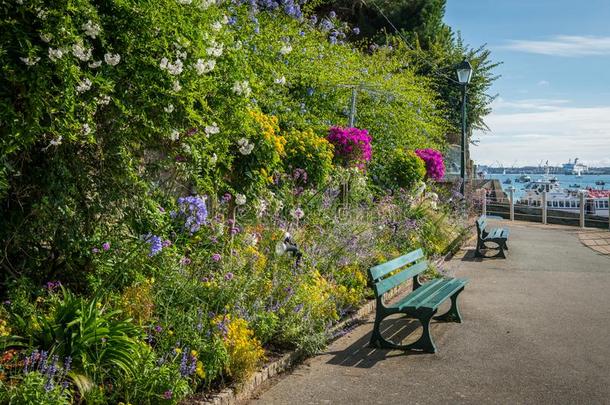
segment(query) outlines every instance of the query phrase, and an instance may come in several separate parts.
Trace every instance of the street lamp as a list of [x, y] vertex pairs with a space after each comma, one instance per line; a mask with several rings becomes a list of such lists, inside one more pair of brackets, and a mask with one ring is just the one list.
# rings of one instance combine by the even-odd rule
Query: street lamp
[[461, 150], [461, 167], [460, 171], [461, 179], [461, 194], [464, 195], [465, 187], [465, 168], [466, 162], [465, 160], [466, 146], [466, 92], [467, 86], [470, 82], [473, 70], [471, 65], [467, 60], [463, 60], [457, 67], [457, 75], [459, 84], [462, 86], [462, 127]]

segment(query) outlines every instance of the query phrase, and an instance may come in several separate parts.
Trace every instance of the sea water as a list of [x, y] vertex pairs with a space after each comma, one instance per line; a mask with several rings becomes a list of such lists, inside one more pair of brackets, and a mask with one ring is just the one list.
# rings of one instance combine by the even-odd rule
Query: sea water
[[[610, 175], [583, 175], [579, 177], [575, 175], [555, 174], [557, 175], [551, 174], [549, 178], [557, 178], [559, 184], [562, 189], [568, 189], [572, 190], [592, 188], [593, 189], [606, 190], [610, 189]], [[485, 179], [495, 179], [499, 180], [504, 191], [508, 193], [508, 188], [512, 186], [515, 188], [515, 198], [520, 198], [524, 193], [524, 189], [530, 183], [522, 183], [514, 181], [523, 174], [496, 174], [492, 173], [486, 175]], [[542, 179], [546, 176], [543, 174], [527, 174], [533, 181]], [[511, 179], [513, 184], [504, 184], [505, 179]], [[605, 185], [601, 186], [595, 183], [599, 181], [605, 182]], [[570, 187], [578, 183], [579, 187]]]

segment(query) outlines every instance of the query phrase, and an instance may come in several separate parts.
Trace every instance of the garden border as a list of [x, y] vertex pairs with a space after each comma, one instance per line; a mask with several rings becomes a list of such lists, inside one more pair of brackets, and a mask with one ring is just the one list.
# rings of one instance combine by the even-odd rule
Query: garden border
[[[262, 369], [253, 374], [247, 381], [238, 385], [225, 388], [219, 392], [211, 394], [196, 394], [179, 402], [184, 405], [236, 405], [248, 399], [267, 381], [299, 364], [305, 357], [303, 351], [295, 350], [283, 355], [278, 359], [268, 364], [264, 365]], [[344, 335], [343, 331], [361, 322], [368, 316], [375, 311], [376, 301], [371, 299], [354, 313], [334, 326], [329, 331], [330, 336], [329, 343]], [[460, 247], [469, 240], [468, 235], [470, 228], [459, 234], [448, 246], [449, 250], [443, 257], [442, 262], [450, 261]], [[394, 288], [387, 293], [387, 299], [395, 298], [400, 292], [409, 287], [410, 283], [403, 286]], [[202, 395], [201, 399], [196, 397]]]

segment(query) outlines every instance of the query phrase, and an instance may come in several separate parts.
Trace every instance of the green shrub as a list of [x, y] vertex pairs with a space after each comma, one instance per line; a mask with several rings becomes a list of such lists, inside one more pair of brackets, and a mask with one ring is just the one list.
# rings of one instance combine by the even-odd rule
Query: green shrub
[[416, 184], [424, 179], [426, 172], [425, 162], [412, 151], [408, 151], [401, 149], [397, 149], [387, 158], [388, 162], [385, 168], [384, 178], [386, 187], [393, 189], [402, 188], [409, 190]]

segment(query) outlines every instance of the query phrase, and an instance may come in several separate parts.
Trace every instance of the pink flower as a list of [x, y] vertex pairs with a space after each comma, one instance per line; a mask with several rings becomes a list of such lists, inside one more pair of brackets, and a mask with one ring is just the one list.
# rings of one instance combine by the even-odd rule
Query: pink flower
[[214, 253], [212, 256], [212, 260], [216, 261], [214, 262], [219, 262], [221, 259], [221, 255], [218, 253]]
[[108, 242], [106, 242], [102, 244], [102, 248], [104, 251], [108, 251], [110, 248], [111, 244]]
[[427, 149], [418, 149], [414, 152], [425, 162], [426, 166], [427, 176], [434, 180], [442, 180], [445, 174], [445, 167], [443, 157], [439, 151], [434, 149], [429, 148]]
[[353, 128], [331, 127], [327, 139], [330, 143], [334, 145], [335, 153], [335, 157], [344, 165], [348, 167], [357, 167], [364, 170], [366, 163], [370, 161], [372, 154], [371, 143], [372, 139], [367, 130], [363, 129]]

